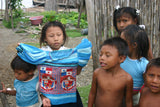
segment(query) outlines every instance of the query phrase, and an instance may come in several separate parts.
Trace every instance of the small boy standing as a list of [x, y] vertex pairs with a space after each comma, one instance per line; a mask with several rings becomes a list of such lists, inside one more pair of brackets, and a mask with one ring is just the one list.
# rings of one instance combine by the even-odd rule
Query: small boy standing
[[145, 85], [147, 86], [142, 89], [140, 98], [139, 107], [160, 107], [160, 58], [156, 58], [151, 60], [150, 60], [146, 68], [146, 71], [144, 75], [146, 76], [144, 76], [145, 78]]
[[133, 105], [132, 97], [133, 83], [132, 77], [120, 67], [120, 65], [125, 59], [128, 53], [128, 46], [126, 42], [122, 39], [119, 37], [115, 37], [110, 39], [104, 41], [104, 42], [101, 47], [99, 59], [100, 65], [101, 67], [96, 69], [93, 74], [92, 84], [91, 89], [89, 95], [88, 107], [93, 107], [94, 104], [95, 106], [96, 107], [122, 107], [123, 99], [125, 95], [126, 105], [126, 107], [132, 107]]
[[17, 56], [12, 60], [11, 65], [12, 70], [13, 68], [15, 78], [16, 78], [14, 82], [14, 88], [17, 90], [8, 90], [6, 89], [4, 84], [2, 82], [3, 88], [3, 90], [0, 90], [0, 92], [5, 93], [11, 95], [16, 95], [16, 107], [40, 107], [41, 103], [40, 102], [40, 98], [38, 90], [38, 82], [39, 78], [38, 77], [38, 73], [36, 74], [34, 73], [36, 69], [36, 65], [31, 64], [24, 61], [18, 56]]

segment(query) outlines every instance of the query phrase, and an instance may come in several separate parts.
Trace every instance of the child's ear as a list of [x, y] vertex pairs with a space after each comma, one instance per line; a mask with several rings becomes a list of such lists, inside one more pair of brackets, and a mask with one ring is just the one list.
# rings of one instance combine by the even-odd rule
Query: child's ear
[[33, 75], [34, 73], [34, 71], [32, 70], [28, 72], [29, 75]]
[[133, 45], [133, 48], [137, 48], [137, 43], [135, 42], [131, 45]]
[[137, 22], [137, 18], [134, 19], [134, 24], [137, 24], [138, 20]]
[[122, 55], [118, 58], [120, 59], [120, 63], [123, 63], [126, 58], [126, 56]]

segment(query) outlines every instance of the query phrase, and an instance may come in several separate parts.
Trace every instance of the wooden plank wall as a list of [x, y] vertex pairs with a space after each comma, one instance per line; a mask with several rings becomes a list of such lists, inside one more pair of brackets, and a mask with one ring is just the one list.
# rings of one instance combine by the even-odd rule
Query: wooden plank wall
[[[154, 57], [156, 57], [160, 56], [160, 0], [86, 0], [86, 4], [88, 20], [89, 38], [93, 44], [93, 51], [97, 51], [98, 52], [93, 52], [93, 57], [96, 62], [98, 61], [97, 57], [94, 56], [98, 55], [98, 53], [100, 44], [106, 39], [111, 37], [115, 36], [116, 33], [113, 26], [113, 12], [116, 6], [119, 5], [121, 6], [119, 7], [128, 6], [138, 9], [139, 11], [140, 9], [140, 18], [141, 16], [140, 24], [144, 24], [146, 28], [146, 31], [150, 39], [151, 43], [151, 45]], [[89, 19], [92, 18], [94, 19]]]

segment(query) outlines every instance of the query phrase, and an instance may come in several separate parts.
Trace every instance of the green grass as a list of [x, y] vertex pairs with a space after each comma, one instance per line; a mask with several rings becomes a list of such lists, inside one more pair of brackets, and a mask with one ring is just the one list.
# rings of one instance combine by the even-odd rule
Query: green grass
[[41, 48], [40, 47], [39, 43], [24, 43], [26, 44], [37, 47], [37, 48]]
[[88, 85], [88, 86], [81, 87], [77, 87], [78, 90], [82, 100], [82, 102], [84, 106], [85, 107], [89, 106], [88, 105], [88, 99], [89, 93], [91, 86], [92, 85]]
[[30, 34], [29, 36], [32, 38], [37, 38], [41, 35], [35, 34]]
[[72, 38], [77, 37], [85, 36], [87, 35], [82, 35], [80, 30], [74, 29], [72, 30], [66, 30], [67, 36], [70, 37], [74, 37]]

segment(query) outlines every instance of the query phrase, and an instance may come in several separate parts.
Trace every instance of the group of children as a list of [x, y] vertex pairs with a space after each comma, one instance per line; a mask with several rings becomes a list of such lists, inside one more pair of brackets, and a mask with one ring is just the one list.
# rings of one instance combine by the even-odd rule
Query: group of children
[[98, 68], [94, 71], [93, 76], [91, 89], [89, 94], [88, 107], [94, 107], [92, 106], [99, 107], [160, 107], [159, 101], [160, 97], [159, 91], [160, 93], [160, 62], [160, 58], [154, 58], [153, 60], [153, 55], [151, 49], [150, 42], [148, 38], [147, 34], [144, 29], [139, 26], [139, 14], [136, 9], [129, 7], [123, 7], [121, 8], [117, 8], [114, 12], [114, 18], [113, 20], [115, 29], [117, 30], [119, 36], [115, 37], [105, 40], [103, 44], [101, 45], [99, 59], [100, 64], [100, 68]]
[[[139, 14], [136, 9], [129, 7], [123, 7], [121, 8], [117, 8], [114, 12], [114, 18], [113, 20], [114, 26], [117, 31], [119, 36], [108, 39], [104, 41], [100, 48], [99, 59], [100, 67], [96, 69], [93, 73], [93, 77], [88, 101], [88, 107], [133, 107], [159, 107], [160, 91], [160, 58], [154, 58], [151, 49], [150, 42], [146, 33], [145, 30], [138, 26], [139, 24]], [[41, 50], [35, 49], [37, 48], [32, 49], [32, 47], [27, 47], [31, 51], [24, 53], [26, 47], [20, 44], [19, 48], [19, 54], [12, 60], [11, 65], [14, 72], [15, 78], [14, 84], [15, 90], [7, 90], [3, 83], [3, 90], [0, 90], [0, 92], [7, 93], [7, 94], [16, 95], [16, 103], [17, 107], [40, 107], [42, 104], [42, 107], [83, 107], [83, 105], [80, 96], [76, 87], [76, 75], [80, 74], [82, 68], [86, 65], [91, 53], [91, 46], [88, 46], [88, 43], [83, 42], [74, 49], [69, 49], [63, 46], [67, 38], [64, 26], [58, 21], [55, 21], [46, 23], [42, 29], [40, 40], [40, 44]], [[65, 55], [72, 58], [68, 58], [71, 62], [66, 61]], [[80, 59], [76, 64], [72, 64], [77, 61], [76, 56]], [[35, 72], [37, 67], [38, 69], [39, 75]], [[35, 51], [36, 55], [31, 53], [28, 52]], [[26, 58], [32, 57], [32, 61]], [[86, 46], [87, 44], [87, 48], [82, 45], [85, 43]], [[36, 62], [40, 60], [41, 64]], [[62, 61], [65, 61], [61, 66]], [[39, 57], [33, 61], [33, 59]], [[56, 61], [53, 64], [52, 61]], [[25, 56], [27, 53], [27, 57]]]

